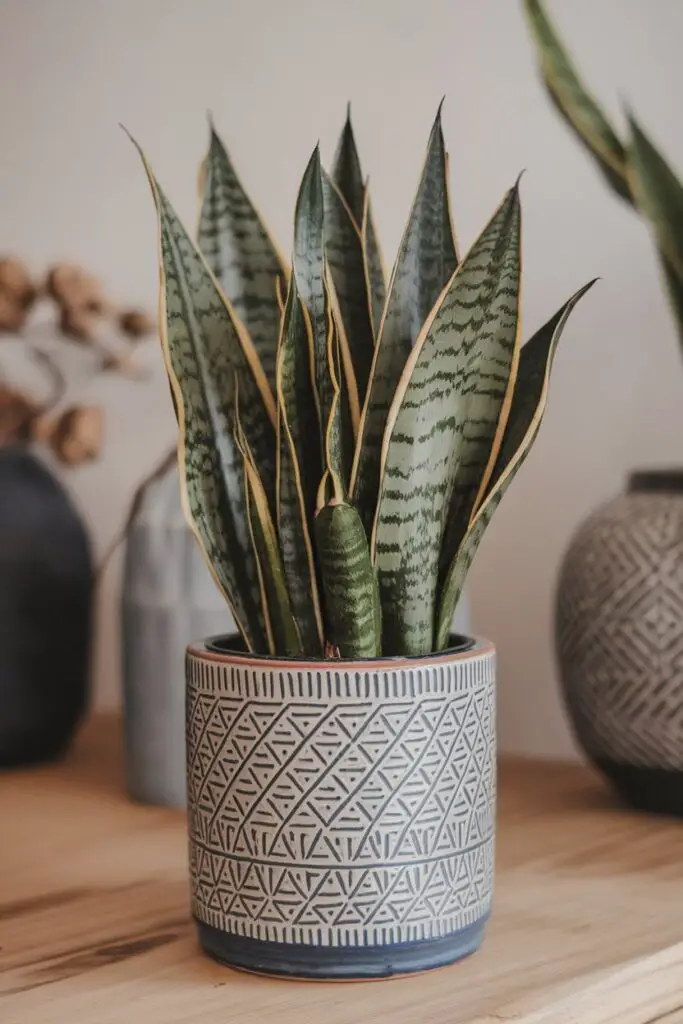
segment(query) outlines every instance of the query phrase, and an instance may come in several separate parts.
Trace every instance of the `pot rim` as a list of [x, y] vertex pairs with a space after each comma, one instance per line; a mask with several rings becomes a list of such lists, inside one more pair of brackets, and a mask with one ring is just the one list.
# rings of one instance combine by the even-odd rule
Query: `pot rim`
[[215, 636], [188, 645], [187, 652], [195, 657], [218, 662], [234, 662], [255, 667], [292, 669], [297, 668], [305, 671], [336, 670], [352, 671], [366, 668], [372, 670], [391, 669], [464, 660], [494, 651], [494, 645], [486, 639], [451, 633], [451, 646], [444, 650], [422, 655], [402, 655], [356, 659], [327, 659], [320, 657], [300, 657], [281, 655], [256, 654], [244, 650], [222, 649], [219, 644], [234, 641], [238, 644], [243, 644], [241, 637], [234, 633]]
[[627, 479], [627, 490], [629, 494], [650, 493], [665, 493], [680, 494], [683, 490], [683, 467], [663, 467], [657, 468], [636, 469], [630, 472]]

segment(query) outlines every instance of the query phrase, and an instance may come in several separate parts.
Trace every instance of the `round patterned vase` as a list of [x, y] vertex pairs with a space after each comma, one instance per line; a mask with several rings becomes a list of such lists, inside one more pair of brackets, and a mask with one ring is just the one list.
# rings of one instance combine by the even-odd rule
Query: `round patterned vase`
[[203, 949], [220, 962], [255, 972], [307, 978], [371, 979], [441, 967], [474, 952], [480, 945], [492, 898], [495, 786], [495, 653], [490, 643], [453, 638], [453, 649], [426, 657], [341, 661], [276, 659], [239, 653], [239, 641], [232, 636], [189, 647], [187, 655], [187, 755], [192, 907]]
[[582, 525], [567, 552], [561, 572], [557, 599], [556, 640], [564, 697], [578, 740], [593, 763], [611, 780], [624, 799], [641, 809], [683, 816], [683, 471], [635, 473], [630, 479], [627, 493], [601, 508]]

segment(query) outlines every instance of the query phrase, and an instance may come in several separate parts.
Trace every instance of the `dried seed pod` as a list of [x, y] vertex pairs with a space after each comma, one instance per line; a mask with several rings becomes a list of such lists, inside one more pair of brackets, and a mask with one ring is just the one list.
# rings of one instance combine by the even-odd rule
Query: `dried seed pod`
[[118, 319], [120, 328], [125, 334], [134, 339], [137, 339], [149, 334], [154, 330], [155, 322], [146, 311], [138, 309], [129, 309], [121, 312]]
[[51, 446], [60, 461], [68, 465], [75, 465], [97, 458], [101, 450], [103, 429], [103, 419], [102, 410], [96, 406], [74, 406], [67, 409], [60, 415], [50, 439]]
[[13, 257], [0, 258], [0, 293], [22, 309], [27, 310], [32, 304], [36, 297], [38, 290], [26, 266], [19, 260]]
[[29, 435], [31, 423], [37, 412], [37, 407], [26, 395], [14, 389], [1, 385], [0, 390], [0, 445], [24, 439]]
[[49, 272], [46, 283], [46, 289], [49, 295], [64, 309], [68, 308], [72, 310], [86, 311], [91, 314], [101, 315], [108, 311], [109, 306], [101, 284], [98, 279], [88, 273], [76, 264], [60, 263], [52, 267]]
[[27, 317], [27, 307], [22, 306], [16, 299], [9, 295], [0, 291], [0, 332], [7, 333], [14, 333], [20, 331], [23, 327]]
[[85, 344], [92, 344], [96, 339], [96, 333], [92, 315], [82, 308], [75, 308], [67, 306], [62, 308], [60, 319], [60, 329], [67, 337]]

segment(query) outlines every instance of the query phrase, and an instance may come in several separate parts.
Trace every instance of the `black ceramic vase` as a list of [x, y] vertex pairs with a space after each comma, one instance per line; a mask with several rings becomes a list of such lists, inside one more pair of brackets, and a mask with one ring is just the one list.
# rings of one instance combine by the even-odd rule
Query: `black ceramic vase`
[[0, 709], [0, 768], [52, 760], [64, 751], [87, 705], [93, 572], [86, 530], [61, 485], [35, 457], [21, 446], [0, 448]]

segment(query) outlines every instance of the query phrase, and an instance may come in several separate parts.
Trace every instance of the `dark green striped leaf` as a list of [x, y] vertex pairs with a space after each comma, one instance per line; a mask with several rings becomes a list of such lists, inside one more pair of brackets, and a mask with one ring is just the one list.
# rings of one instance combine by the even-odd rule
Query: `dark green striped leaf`
[[388, 411], [411, 349], [427, 317], [459, 263], [450, 215], [447, 181], [447, 162], [439, 109], [429, 140], [426, 159], [416, 196], [393, 270], [384, 314], [375, 351], [370, 383], [362, 416], [350, 491], [368, 530], [376, 505], [379, 481], [379, 453]]
[[382, 449], [380, 494], [373, 533], [373, 554], [378, 573], [383, 612], [383, 648], [385, 653], [424, 654], [432, 650], [440, 553], [446, 515], [456, 480], [488, 456], [498, 430], [500, 408], [517, 355], [520, 211], [518, 190], [515, 185], [449, 283], [421, 331], [401, 379], [389, 414]]
[[332, 179], [343, 197], [355, 221], [356, 225], [359, 229], [362, 221], [365, 193], [365, 189], [359, 156], [351, 121], [350, 103], [347, 107], [347, 114], [344, 126], [337, 147], [333, 163]]
[[540, 0], [525, 0], [525, 6], [533, 39], [537, 49], [543, 80], [551, 99], [563, 118], [573, 130], [581, 143], [595, 159], [603, 175], [613, 189], [623, 198], [630, 200], [626, 171], [626, 154], [623, 146], [603, 111], [584, 86], [573, 64]]
[[269, 508], [266, 494], [240, 423], [239, 409], [236, 401], [235, 428], [235, 443], [242, 456], [246, 488], [245, 516], [252, 542], [257, 571], [269, 653], [284, 653], [291, 656], [301, 655], [303, 650], [299, 631], [293, 615], [277, 538]]
[[484, 499], [475, 514], [450, 564], [440, 598], [437, 623], [435, 651], [447, 646], [453, 618], [467, 574], [484, 532], [513, 477], [524, 461], [537, 435], [546, 405], [550, 374], [555, 350], [570, 313], [581, 298], [596, 283], [592, 281], [574, 295], [522, 348], [511, 408], [502, 443]]
[[300, 298], [308, 314], [311, 325], [313, 348], [312, 368], [315, 403], [318, 415], [321, 453], [332, 459], [332, 469], [343, 478], [342, 431], [337, 370], [338, 360], [338, 340], [333, 320], [326, 277], [324, 242], [324, 195], [319, 150], [317, 145], [305, 170], [296, 205], [293, 267]]
[[234, 443], [236, 379], [244, 402], [243, 427], [261, 473], [275, 479], [275, 405], [253, 346], [202, 258], [157, 183], [141, 150], [158, 212], [162, 259], [161, 276], [161, 332], [164, 355], [180, 426], [179, 461], [184, 506], [192, 528], [248, 646], [254, 650], [266, 650], [265, 624], [261, 608], [256, 565], [244, 515], [246, 488], [242, 458]]
[[319, 511], [315, 520], [316, 545], [320, 562], [325, 608], [325, 626], [326, 642], [344, 658], [361, 658], [381, 655], [380, 633], [378, 626], [380, 612], [376, 580], [370, 557], [365, 529], [355, 509], [335, 497]]
[[343, 197], [361, 234], [366, 272], [368, 293], [370, 297], [373, 332], [374, 338], [377, 338], [386, 296], [386, 285], [381, 252], [371, 212], [368, 187], [364, 180], [351, 120], [349, 105], [345, 124], [338, 145], [333, 165], [332, 179]]
[[643, 131], [632, 115], [629, 119], [631, 134], [631, 142], [628, 155], [629, 162], [628, 166], [629, 182], [637, 206], [649, 220], [668, 268], [683, 284], [683, 185], [668, 163]]
[[366, 186], [365, 201], [361, 226], [361, 240], [363, 248], [368, 292], [370, 300], [374, 339], [378, 338], [384, 308], [386, 300], [386, 285], [383, 261], [381, 251], [372, 216], [369, 191]]
[[361, 404], [364, 399], [374, 351], [374, 339], [363, 250], [360, 232], [344, 199], [331, 178], [323, 172], [323, 185], [325, 220], [325, 251], [339, 311], [339, 329], [343, 331], [342, 354], [348, 351], [348, 359], [344, 359], [344, 375], [352, 417], [357, 429]]
[[212, 125], [209, 151], [204, 164], [203, 196], [198, 233], [199, 247], [225, 294], [248, 331], [273, 393], [275, 389], [275, 361], [280, 318], [276, 289], [277, 280], [283, 281], [285, 290], [289, 271], [263, 221], [241, 184], [223, 144]]
[[322, 622], [311, 539], [316, 494], [321, 475], [321, 458], [310, 370], [312, 343], [310, 323], [300, 302], [296, 286], [296, 277], [292, 275], [284, 313], [277, 365], [278, 435], [277, 496], [277, 525], [285, 577], [305, 654], [322, 654], [323, 637]]

